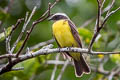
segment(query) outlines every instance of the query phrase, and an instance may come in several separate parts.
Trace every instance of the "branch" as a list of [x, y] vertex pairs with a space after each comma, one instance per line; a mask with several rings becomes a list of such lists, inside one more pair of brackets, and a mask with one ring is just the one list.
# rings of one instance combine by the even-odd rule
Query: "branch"
[[[61, 65], [62, 65], [66, 62], [64, 61], [59, 61], [53, 60], [49, 60], [44, 63], [49, 64], [53, 64], [56, 65], [54, 64]], [[70, 64], [72, 64], [71, 62]]]
[[[101, 21], [99, 19], [101, 15], [101, 9], [99, 0], [97, 0], [98, 4], [98, 17], [97, 22], [95, 26], [95, 32], [93, 36], [88, 49], [89, 49], [89, 53], [92, 49], [93, 43], [94, 43], [96, 38], [100, 32], [101, 30], [104, 26], [106, 22], [111, 15], [115, 13], [119, 10], [120, 10], [120, 7], [119, 7], [113, 11], [111, 11], [111, 12], [107, 14], [103, 22], [103, 24], [102, 22], [100, 26], [98, 21]], [[113, 7], [114, 1], [112, 1], [111, 8], [107, 11], [109, 12], [109, 10]], [[102, 6], [103, 6], [103, 5], [102, 4]]]
[[106, 16], [100, 28], [100, 30], [103, 28], [106, 22], [111, 15], [115, 13], [119, 10], [120, 10], [120, 7], [118, 7], [118, 8], [112, 11], [107, 15]]
[[109, 77], [108, 75], [108, 80], [113, 80], [113, 78], [117, 73], [117, 76], [120, 71], [120, 68], [118, 66], [115, 71], [115, 69], [114, 69], [111, 71]]
[[[102, 12], [101, 15], [105, 13], [105, 12], [109, 13], [111, 9], [112, 8], [114, 3], [115, 3], [115, 0], [112, 0], [112, 3], [106, 7], [103, 11], [100, 12]], [[96, 17], [94, 17], [84, 22], [80, 27], [85, 27], [93, 21]], [[102, 9], [106, 0], [104, 0], [101, 6], [101, 10]], [[96, 23], [97, 25], [97, 21], [96, 19]], [[96, 26], [96, 25], [95, 24], [95, 26]]]
[[104, 4], [106, 1], [107, 0], [103, 0], [102, 4], [101, 5], [101, 10], [103, 8]]
[[[16, 58], [11, 61], [11, 63], [7, 63], [4, 67], [0, 68], [0, 74], [4, 74], [3, 73], [11, 71], [13, 66], [22, 61], [30, 58], [31, 56], [31, 58], [34, 57], [31, 53], [28, 52], [30, 51], [26, 52], [32, 55], [28, 55], [24, 54], [26, 55], [26, 59], [24, 55], [22, 56], [24, 57], [19, 57], [20, 54], [24, 48], [26, 44], [28, 39], [29, 39], [30, 35], [32, 32], [35, 26], [39, 23], [45, 20], [51, 15], [50, 12], [51, 8], [53, 8], [56, 4], [56, 3], [60, 1], [58, 0], [57, 0], [52, 4], [49, 3], [48, 8], [48, 10], [38, 19], [33, 22], [32, 25], [29, 30], [28, 30], [22, 45], [16, 54], [15, 53]], [[10, 58], [14, 57], [14, 54], [8, 54], [0, 56], [1, 59], [5, 58], [9, 58], [10, 56]], [[21, 33], [19, 37], [18, 35], [18, 38], [14, 45], [13, 46], [11, 50], [13, 52], [15, 48], [17, 43], [18, 43], [22, 36], [21, 37]], [[24, 25], [22, 31], [23, 29], [22, 33], [24, 31], [32, 16], [31, 15], [28, 19], [28, 22], [26, 22], [27, 18], [25, 18], [25, 23], [27, 24]], [[34, 8], [31, 14], [32, 15], [34, 15], [36, 8]], [[47, 49], [51, 47], [52, 46], [48, 46], [43, 48], [41, 49]], [[48, 16], [43, 16], [46, 15]]]
[[[89, 51], [91, 51], [93, 44], [96, 38], [99, 33], [98, 31], [100, 26], [100, 23], [101, 13], [104, 2], [101, 4], [100, 0], [97, 0], [98, 7], [98, 11], [97, 15], [98, 13], [96, 22], [95, 27], [95, 31], [91, 41], [89, 45]], [[102, 8], [101, 6], [102, 4]]]
[[95, 72], [97, 72], [104, 75], [109, 75], [110, 73], [111, 72], [106, 72], [102, 70], [99, 70], [95, 68], [91, 67], [91, 70]]
[[6, 54], [4, 55], [0, 55], [0, 59], [7, 58], [12, 57], [10, 58], [15, 58], [16, 57], [15, 54]]
[[[18, 37], [18, 38], [14, 44], [11, 50], [11, 52], [13, 52], [16, 46], [19, 41], [19, 39], [20, 41], [26, 28], [31, 19], [35, 12], [37, 7], [35, 6], [33, 9], [31, 14], [29, 18], [28, 17], [28, 21], [27, 19], [28, 15], [28, 13], [26, 13], [26, 17], [25, 20], [27, 20], [24, 24], [23, 27], [23, 28], [19, 36]], [[21, 49], [18, 51], [17, 57], [18, 55], [21, 51], [23, 49], [19, 48]]]
[[38, 20], [39, 21], [41, 21], [39, 20], [43, 18], [49, 13], [49, 9], [51, 9], [61, 0], [55, 0], [55, 1], [49, 8]]
[[[49, 14], [45, 17], [42, 17], [41, 19], [41, 17], [37, 20], [32, 23], [32, 27], [27, 31], [27, 34], [21, 47], [17, 53], [16, 56], [17, 58], [22, 51], [25, 46], [26, 43], [29, 38], [31, 33], [36, 25], [41, 22], [45, 20], [50, 16], [50, 12], [51, 6], [54, 6], [56, 2], [56, 1], [51, 5], [49, 2], [48, 8], [47, 12], [48, 11], [47, 13]], [[46, 13], [45, 11], [44, 15]], [[59, 0], [57, 0], [57, 1], [58, 1]]]
[[[13, 53], [14, 49], [15, 49], [18, 42], [20, 41], [23, 35], [23, 34], [26, 29], [26, 28], [30, 21], [32, 17], [35, 12], [36, 9], [36, 7], [33, 8], [31, 15], [29, 16], [29, 18], [28, 18], [28, 12], [26, 13], [26, 16], [25, 16], [25, 23], [24, 23], [21, 33], [19, 35], [15, 43], [13, 44], [11, 51]], [[27, 20], [28, 19], [28, 20]]]
[[7, 44], [6, 48], [9, 49], [5, 51], [8, 51], [11, 55], [12, 53], [10, 49], [10, 43], [12, 35], [14, 32], [24, 19], [25, 18], [20, 18], [22, 19], [18, 19], [16, 24], [12, 26], [12, 29], [9, 35], [8, 34], [8, 38], [6, 35], [6, 46]]
[[[94, 42], [96, 38], [100, 32], [101, 30], [104, 26], [109, 17], [120, 9], [120, 7], [113, 11], [109, 12], [109, 14], [107, 14], [102, 24], [100, 26], [101, 10], [102, 12], [101, 2], [99, 2], [99, 0], [97, 0], [98, 2], [98, 19], [96, 20], [96, 24], [95, 26], [96, 30], [91, 41], [88, 49], [84, 48], [75, 48], [71, 47], [63, 48], [58, 48], [50, 49], [54, 46], [48, 45], [47, 48], [45, 45], [49, 44], [50, 43], [54, 42], [54, 40], [51, 40], [47, 42], [44, 42], [32, 47], [32, 49], [37, 48], [42, 46], [45, 46], [37, 51], [32, 53], [28, 51], [30, 50], [28, 48], [27, 54], [21, 55], [20, 55], [26, 44], [33, 30], [37, 24], [45, 20], [51, 15], [50, 12], [51, 8], [53, 8], [58, 1], [59, 3], [59, 0], [56, 0], [52, 5], [49, 3], [47, 11], [38, 19], [33, 22], [32, 25], [29, 30], [28, 30], [22, 45], [16, 54], [8, 54], [8, 53], [4, 55], [2, 55], [1, 54], [0, 59], [7, 58], [14, 58], [11, 61], [11, 63], [8, 62], [6, 65], [0, 68], [0, 74], [14, 70], [15, 69], [12, 69], [13, 66], [21, 62], [35, 57], [41, 55], [46, 55], [61, 52], [59, 53], [64, 52], [76, 52], [77, 55], [77, 53], [86, 54], [96, 55], [101, 54], [107, 55], [110, 54], [120, 54], [120, 51], [116, 52], [100, 52], [92, 51], [92, 47]], [[27, 18], [28, 14], [26, 14], [25, 23], [22, 30], [22, 35], [24, 31], [25, 31], [26, 27], [30, 21], [35, 12], [36, 8], [34, 8], [29, 18], [28, 17], [28, 21]], [[13, 46], [11, 50], [13, 52], [16, 46], [16, 45], [22, 37], [20, 32], [20, 35], [17, 40]], [[59, 76], [58, 75], [58, 79], [60, 79], [64, 70], [66, 67], [68, 63], [67, 60], [65, 65], [64, 65], [62, 70]], [[53, 76], [55, 73], [56, 69], [58, 67], [56, 67], [53, 72]], [[105, 0], [104, 0], [102, 4], [103, 7], [105, 1]], [[53, 79], [54, 79], [54, 77], [54, 76], [50, 78]], [[103, 73], [102, 72], [98, 70], [98, 72], [99, 72]], [[13, 32], [15, 31], [13, 30], [12, 30]], [[12, 34], [11, 32], [10, 35]]]
[[[24, 19], [22, 18], [23, 19], [18, 19], [17, 23], [16, 24], [12, 26], [12, 29], [9, 35], [7, 36], [6, 30], [4, 29], [5, 36], [6, 40], [6, 50], [7, 54], [12, 54], [12, 52], [10, 50], [10, 43], [12, 35], [15, 30], [20, 24]], [[8, 57], [9, 63], [11, 63], [11, 57]]]
[[24, 68], [22, 67], [17, 67], [19, 68], [14, 68], [10, 71], [15, 71], [24, 70]]
[[85, 27], [91, 23], [95, 18], [95, 17], [92, 18], [84, 22], [80, 27], [83, 27], [81, 28]]
[[[6, 50], [7, 54], [11, 54], [10, 49], [10, 42], [8, 38], [10, 37], [8, 36], [7, 38], [7, 34], [5, 29], [4, 27], [4, 31], [6, 42], [5, 40], [6, 44]], [[10, 64], [11, 62], [11, 57], [8, 57], [8, 60]]]
[[105, 70], [104, 68], [104, 64], [108, 61], [109, 58], [107, 57], [109, 56], [105, 57], [100, 61], [100, 63], [98, 67], [98, 71], [104, 73], [106, 75], [107, 75], [111, 72]]
[[69, 63], [69, 60], [66, 60], [64, 64], [62, 69], [61, 70], [60, 74], [58, 75], [57, 80], [61, 80], [61, 78], [66, 68]]
[[[120, 51], [114, 52], [99, 52], [93, 51], [89, 52], [89, 50], [85, 48], [76, 48], [72, 47], [69, 47], [65, 48], [55, 48], [51, 49], [47, 48], [44, 49], [44, 48], [38, 50], [38, 51], [31, 53], [30, 53], [24, 55], [20, 55], [19, 58], [21, 58], [22, 61], [27, 59], [35, 57], [41, 55], [45, 55], [61, 52], [59, 53], [64, 52], [76, 52], [76, 54], [79, 53], [85, 54], [96, 55], [102, 54], [103, 55], [116, 54], [120, 54]], [[10, 57], [15, 58], [15, 54], [9, 55], [11, 54], [4, 54], [6, 55], [1, 55], [0, 58], [1, 59]], [[48, 46], [49, 46], [49, 45], [48, 44]], [[51, 47], [50, 46], [50, 48], [51, 48]]]
[[106, 15], [107, 15], [111, 12], [110, 11], [112, 8], [115, 2], [115, 0], [112, 0], [112, 3], [110, 5]]
[[12, 26], [12, 29], [9, 36], [13, 36], [12, 35], [15, 30], [21, 23], [24, 19], [25, 18], [20, 18], [22, 19], [18, 19], [16, 24]]
[[43, 42], [41, 42], [34, 46], [30, 47], [30, 51], [36, 49], [40, 48], [40, 47], [48, 45], [54, 42], [55, 40], [54, 39], [50, 39], [50, 40]]
[[[19, 57], [14, 59], [12, 62], [12, 64], [9, 64], [9, 63], [5, 65], [5, 66], [0, 69], [0, 74], [2, 74], [6, 72], [11, 71], [11, 68], [18, 63], [24, 61], [35, 57], [40, 55], [44, 55], [56, 53], [61, 52], [78, 52], [75, 54], [80, 53], [84, 53], [93, 55], [104, 54], [104, 55], [111, 54], [120, 54], [120, 52], [95, 52], [93, 51], [89, 52], [88, 49], [76, 48], [71, 48], [73, 47], [69, 48], [58, 48], [52, 49], [44, 48], [46, 49], [43, 48], [35, 52], [26, 54], [24, 55], [19, 56]], [[14, 55], [6, 54], [9, 56], [14, 57]], [[6, 57], [5, 55], [4, 57]]]
[[[54, 80], [55, 76], [55, 73], [57, 69], [58, 64], [55, 64], [51, 77], [51, 80]], [[58, 61], [60, 57], [60, 54], [57, 54], [56, 59], [56, 61]]]
[[101, 4], [101, 0], [97, 0], [98, 6], [98, 11], [97, 20], [96, 31], [98, 30], [100, 24], [101, 12], [102, 11], [101, 8], [102, 10]]
[[88, 49], [82, 48], [78, 48], [69, 47], [65, 48], [56, 48], [52, 49], [46, 48], [48, 49], [44, 48], [46, 49], [41, 49], [37, 51], [30, 54], [22, 55], [18, 58], [23, 58], [21, 57], [26, 58], [28, 55], [29, 59], [31, 56], [29, 55], [33, 55], [34, 57], [40, 55], [45, 55], [54, 53], [63, 52], [76, 52], [76, 54], [79, 53], [88, 54], [95, 55], [104, 54], [102, 55], [115, 54], [120, 54], [120, 51], [116, 52], [98, 52], [92, 51], [89, 53]]

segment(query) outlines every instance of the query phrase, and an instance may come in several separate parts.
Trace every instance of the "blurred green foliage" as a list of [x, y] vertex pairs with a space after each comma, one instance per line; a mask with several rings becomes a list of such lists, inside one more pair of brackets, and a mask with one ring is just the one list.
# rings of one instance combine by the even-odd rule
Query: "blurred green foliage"
[[[46, 11], [48, 6], [48, 2], [52, 2], [55, 0], [15, 0], [10, 4], [10, 8], [8, 12], [5, 12], [6, 8], [12, 0], [0, 0], [0, 21], [4, 22], [3, 23], [1, 28], [0, 26], [0, 55], [6, 53], [5, 48], [5, 38], [3, 30], [5, 27], [7, 31], [7, 35], [9, 35], [11, 26], [15, 24], [18, 19], [21, 18], [25, 17], [27, 10], [30, 14], [32, 9], [36, 4], [38, 8], [36, 12], [32, 19], [27, 28], [28, 30], [31, 26], [32, 22], [40, 17], [44, 11]], [[52, 9], [51, 13], [61, 12], [66, 13], [76, 25], [78, 27], [78, 31], [81, 36], [82, 41], [85, 45], [86, 48], [88, 46], [93, 35], [94, 31], [95, 20], [94, 20], [89, 24], [88, 25], [81, 28], [80, 27], [84, 22], [92, 18], [95, 18], [97, 14], [97, 4], [96, 0], [62, 0]], [[54, 66], [54, 65], [50, 64], [52, 65], [45, 64], [45, 61], [48, 60], [55, 59], [55, 55], [51, 55], [45, 56], [47, 55], [43, 56], [40, 56], [36, 58], [25, 61], [18, 64], [14, 67], [24, 67], [24, 70], [18, 71], [14, 71], [6, 73], [0, 76], [0, 80], [50, 80], [51, 74], [53, 70]], [[94, 44], [93, 49], [96, 51], [120, 51], [120, 23], [120, 10], [110, 17], [104, 28], [101, 32], [100, 37]], [[51, 27], [53, 22], [48, 22], [47, 20], [45, 21], [40, 23], [36, 26], [31, 35], [29, 40], [28, 41], [26, 46], [29, 47], [34, 45], [40, 42], [46, 41], [52, 38], [52, 32]], [[94, 77], [94, 80], [100, 80], [104, 75], [98, 73], [92, 72], [88, 75], [84, 75], [80, 78], [76, 78], [74, 72], [74, 67], [70, 65], [68, 65], [68, 66], [64, 73], [62, 77], [62, 80], [87, 80], [94, 74], [96, 74], [96, 77]], [[105, 69], [110, 70], [116, 65], [116, 62], [120, 64], [120, 55], [108, 55], [106, 56], [110, 56], [110, 57], [109, 61], [105, 64]], [[12, 45], [17, 38], [22, 28], [22, 27], [23, 22], [14, 33], [12, 37], [11, 44]], [[60, 70], [61, 72], [62, 65], [59, 65], [56, 73], [55, 78], [56, 79], [59, 74]], [[116, 0], [113, 10], [120, 6], [120, 0]], [[24, 36], [17, 46], [15, 50], [16, 53], [22, 43]], [[104, 8], [109, 4], [112, 0], [106, 0], [106, 2]], [[98, 56], [94, 56], [94, 58], [102, 58], [105, 56], [100, 57]], [[95, 61], [97, 62], [89, 63], [95, 65], [95, 63], [99, 64], [99, 62]], [[102, 17], [103, 17], [103, 20], [106, 13], [104, 13]], [[93, 59], [92, 57], [88, 62]], [[57, 47], [56, 44], [55, 47]]]

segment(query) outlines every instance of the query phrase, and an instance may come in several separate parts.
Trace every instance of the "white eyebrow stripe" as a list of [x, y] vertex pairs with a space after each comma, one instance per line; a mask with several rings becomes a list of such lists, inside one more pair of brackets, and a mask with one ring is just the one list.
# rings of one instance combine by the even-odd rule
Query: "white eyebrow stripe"
[[64, 13], [56, 13], [52, 16], [60, 15], [67, 16], [65, 17], [70, 18]]

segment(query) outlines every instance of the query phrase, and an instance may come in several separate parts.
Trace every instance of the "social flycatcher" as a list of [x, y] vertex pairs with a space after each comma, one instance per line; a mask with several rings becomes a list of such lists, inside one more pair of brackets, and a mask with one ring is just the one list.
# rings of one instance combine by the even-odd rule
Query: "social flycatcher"
[[[49, 20], [53, 20], [54, 22], [53, 26], [52, 27], [53, 35], [59, 47], [63, 48], [64, 47], [78, 47], [82, 48], [82, 44], [78, 33], [76, 29], [76, 27], [66, 14], [62, 13], [57, 13], [55, 14], [51, 16], [50, 16]], [[78, 77], [82, 76], [83, 73], [87, 73], [86, 74], [90, 73], [90, 70], [84, 59], [82, 54], [73, 52], [65, 52], [65, 55], [67, 55], [71, 57], [73, 59], [75, 67], [76, 76]]]

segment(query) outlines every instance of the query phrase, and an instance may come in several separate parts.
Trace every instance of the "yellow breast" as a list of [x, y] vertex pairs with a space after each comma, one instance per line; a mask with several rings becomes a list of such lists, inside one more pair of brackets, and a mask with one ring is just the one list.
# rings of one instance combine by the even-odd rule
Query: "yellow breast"
[[58, 21], [57, 21], [54, 23], [52, 29], [53, 27], [53, 34], [60, 45], [62, 47], [71, 47], [72, 46], [77, 47], [77, 44], [73, 36], [69, 25], [67, 20], [60, 20]]
[[[54, 23], [52, 27], [53, 33], [54, 36], [61, 47], [78, 47], [78, 45], [76, 41], [73, 36], [72, 31], [71, 33], [71, 29], [69, 25], [67, 20], [61, 20], [57, 21]], [[76, 53], [72, 53], [72, 51], [70, 54], [74, 59], [79, 60], [80, 58], [80, 54]]]
[[[56, 21], [53, 25], [52, 27], [53, 33], [54, 36], [61, 47], [78, 47], [78, 45], [76, 41], [73, 36], [72, 31], [71, 33], [71, 29], [69, 25], [67, 20], [58, 20], [60, 21]], [[73, 58], [77, 60], [80, 59], [80, 54], [76, 53], [78, 54], [74, 53], [70, 53], [70, 54]]]

